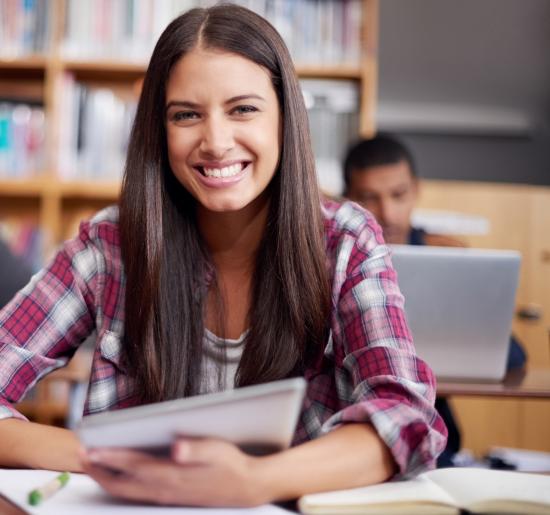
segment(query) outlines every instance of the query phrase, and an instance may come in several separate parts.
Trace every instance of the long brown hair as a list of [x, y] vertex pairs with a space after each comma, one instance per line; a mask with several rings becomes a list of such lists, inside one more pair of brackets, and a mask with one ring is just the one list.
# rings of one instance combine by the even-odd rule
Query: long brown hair
[[245, 8], [227, 4], [205, 9], [193, 9], [173, 20], [161, 36], [153, 52], [145, 78], [130, 141], [120, 201], [121, 252], [126, 274], [126, 284], [123, 360], [135, 384], [136, 394], [141, 403], [194, 395], [199, 392], [204, 327], [203, 312], [210, 279], [215, 280], [215, 273], [195, 220], [195, 201], [174, 176], [168, 163], [165, 124], [165, 87], [174, 64], [197, 45], [238, 54], [269, 70], [279, 101], [283, 123], [282, 148], [278, 170], [269, 186], [270, 199], [268, 220], [257, 256], [248, 321], [250, 325], [237, 373], [236, 384], [241, 386], [269, 381], [300, 373], [308, 360], [321, 351], [327, 338], [330, 298], [322, 217], [305, 105], [288, 50], [278, 33], [267, 21]]

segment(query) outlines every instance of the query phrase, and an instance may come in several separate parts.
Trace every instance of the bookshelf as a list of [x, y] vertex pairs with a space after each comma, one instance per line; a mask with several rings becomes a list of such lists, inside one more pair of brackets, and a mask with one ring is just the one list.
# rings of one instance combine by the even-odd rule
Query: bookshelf
[[[138, 101], [139, 84], [145, 73], [148, 57], [136, 57], [135, 49], [130, 48], [120, 60], [109, 48], [101, 56], [93, 52], [97, 43], [84, 42], [81, 52], [70, 40], [71, 33], [82, 45], [82, 34], [88, 34], [96, 22], [98, 6], [108, 9], [109, 3], [97, 3], [93, 0], [39, 0], [28, 2], [16, 0], [9, 5], [0, 3], [0, 10], [11, 9], [10, 13], [0, 12], [14, 26], [23, 26], [13, 16], [25, 18], [25, 28], [21, 38], [0, 29], [0, 223], [15, 220], [38, 227], [41, 233], [42, 259], [47, 260], [62, 241], [75, 234], [79, 221], [117, 200], [120, 186], [120, 171], [108, 167], [88, 172], [65, 155], [67, 141], [75, 141], [76, 130], [65, 116], [69, 95], [97, 91], [109, 91], [124, 102]], [[333, 16], [341, 16], [338, 12], [344, 4], [353, 30], [330, 34], [352, 43], [354, 59], [343, 59], [341, 55], [318, 44], [310, 45], [309, 53], [319, 54], [317, 59], [309, 59], [303, 48], [296, 55], [290, 45], [300, 79], [315, 79], [352, 82], [359, 92], [358, 129], [363, 136], [375, 133], [375, 117], [377, 74], [378, 0], [330, 0], [321, 3], [308, 0], [283, 0], [272, 4], [294, 11], [294, 24], [317, 18], [310, 12], [316, 5]], [[42, 140], [39, 157], [32, 166], [14, 171], [2, 157], [2, 115], [22, 103], [43, 110]], [[24, 401], [19, 407], [26, 415], [38, 421], [47, 423], [62, 420], [68, 409], [67, 392], [57, 395], [61, 391], [58, 382], [73, 381], [71, 374], [84, 377], [87, 372], [84, 365], [81, 370], [59, 371], [51, 381], [37, 387], [34, 398]], [[150, 16], [157, 33], [147, 34], [138, 41], [150, 41], [150, 51], [160, 32], [177, 13], [168, 12], [171, 5], [177, 5], [180, 13], [196, 5], [209, 5], [215, 2], [208, 0], [181, 0], [169, 2], [164, 0], [130, 0], [124, 4], [145, 7], [147, 13], [133, 12], [134, 30], [142, 30], [144, 17]], [[252, 8], [270, 3], [263, 0], [236, 0]], [[271, 19], [284, 37], [293, 29], [285, 19], [281, 19], [284, 31]], [[38, 11], [31, 22], [27, 10], [33, 4]], [[111, 42], [121, 35], [105, 36]], [[79, 26], [72, 30], [71, 19]], [[332, 55], [326, 59], [324, 51]], [[113, 16], [109, 26], [114, 26]]]
[[[47, 27], [41, 22], [45, 50], [41, 53], [18, 48], [12, 42], [9, 53], [0, 50], [0, 102], [14, 98], [14, 102], [33, 102], [43, 106], [45, 121], [43, 154], [40, 166], [31, 170], [23, 170], [15, 176], [0, 169], [0, 223], [3, 217], [15, 217], [36, 223], [43, 233], [44, 257], [49, 257], [59, 243], [70, 236], [79, 219], [106, 205], [115, 202], [118, 196], [120, 177], [118, 170], [97, 170], [98, 176], [94, 180], [71, 162], [63, 164], [62, 154], [67, 136], [67, 125], [64, 113], [67, 91], [63, 80], [69, 73], [75, 82], [86, 87], [113, 91], [119, 97], [136, 98], [137, 85], [146, 70], [146, 58], [139, 60], [130, 52], [130, 59], [101, 58], [86, 51], [80, 53], [66, 41], [72, 30], [68, 26], [77, 9], [83, 9], [89, 16], [94, 16], [96, 7], [91, 0], [36, 0], [46, 18]], [[331, 10], [331, 16], [346, 3], [352, 6], [347, 14], [356, 17], [359, 8], [361, 16], [355, 62], [337, 62], [338, 58], [326, 60], [326, 65], [295, 58], [300, 78], [344, 80], [356, 83], [359, 93], [359, 133], [365, 136], [375, 133], [375, 116], [377, 73], [378, 0], [349, 0], [345, 3], [334, 1], [324, 3], [322, 8]], [[180, 11], [198, 4], [207, 5], [209, 1], [179, 1]], [[311, 9], [315, 2], [305, 1], [289, 3], [294, 6], [303, 4], [302, 9]], [[242, 2], [252, 8], [265, 4], [262, 0]], [[164, 5], [164, 17], [168, 22], [173, 16]]]

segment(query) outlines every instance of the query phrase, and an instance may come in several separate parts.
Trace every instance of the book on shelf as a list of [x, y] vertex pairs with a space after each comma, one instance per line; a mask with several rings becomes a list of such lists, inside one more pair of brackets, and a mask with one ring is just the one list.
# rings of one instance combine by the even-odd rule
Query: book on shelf
[[97, 180], [106, 179], [111, 180], [120, 178], [122, 174], [131, 126], [134, 118], [137, 100], [131, 97], [121, 97], [115, 90], [105, 87], [92, 87], [76, 81], [72, 73], [65, 73], [61, 79], [60, 97], [62, 101], [60, 116], [59, 147], [59, 171], [61, 179]]
[[303, 79], [300, 81], [308, 114], [309, 122], [318, 178], [321, 189], [327, 194], [338, 196], [343, 192], [343, 162], [348, 146], [358, 138], [359, 126], [359, 93], [358, 86], [353, 80]]
[[42, 105], [25, 103], [8, 99], [4, 100], [0, 99], [0, 178], [24, 178], [36, 175], [44, 168], [45, 115]]
[[[158, 2], [154, 0], [128, 0], [124, 2], [109, 2], [93, 0], [67, 0], [62, 48], [65, 58], [90, 59], [100, 59], [104, 58], [146, 62], [158, 37], [171, 20], [183, 12], [195, 7], [206, 7], [216, 4], [218, 0], [181, 0]], [[311, 65], [359, 65], [361, 53], [362, 0], [234, 0], [234, 2], [250, 9], [269, 20], [276, 28], [285, 40], [296, 63]]]
[[0, 54], [2, 58], [11, 58], [43, 53], [48, 51], [50, 47], [51, 31], [51, 12], [49, 0], [14, 0], [0, 2]]
[[361, 488], [307, 495], [302, 497], [298, 504], [301, 512], [310, 515], [346, 514], [421, 515], [472, 513], [517, 514], [550, 514], [550, 476], [507, 471], [472, 468], [449, 468], [435, 470], [421, 474], [414, 479], [390, 482]]

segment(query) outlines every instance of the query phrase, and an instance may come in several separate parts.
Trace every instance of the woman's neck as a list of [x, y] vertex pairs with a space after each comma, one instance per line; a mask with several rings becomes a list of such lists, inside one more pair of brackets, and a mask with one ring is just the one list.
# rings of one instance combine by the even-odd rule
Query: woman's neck
[[205, 210], [198, 206], [198, 223], [201, 234], [210, 252], [213, 262], [219, 272], [247, 268], [253, 265], [266, 225], [269, 206], [267, 197], [257, 199], [249, 205], [239, 211], [219, 213]]

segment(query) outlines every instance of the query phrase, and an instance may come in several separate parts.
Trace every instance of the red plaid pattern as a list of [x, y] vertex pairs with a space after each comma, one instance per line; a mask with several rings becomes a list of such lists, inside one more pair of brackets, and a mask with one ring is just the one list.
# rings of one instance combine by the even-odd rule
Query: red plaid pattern
[[[294, 440], [295, 444], [314, 438], [343, 423], [367, 422], [372, 424], [389, 447], [398, 465], [400, 475], [415, 474], [433, 466], [446, 441], [446, 429], [434, 408], [435, 380], [430, 368], [416, 356], [403, 311], [403, 298], [399, 291], [388, 248], [384, 245], [380, 229], [370, 214], [355, 204], [326, 201], [323, 205], [327, 259], [331, 279], [332, 307], [329, 338], [323, 355], [305, 371], [308, 391]], [[124, 299], [125, 279], [120, 255], [117, 208], [112, 207], [102, 211], [91, 220], [82, 224], [77, 237], [65, 243], [49, 266], [34, 276], [31, 281], [0, 313], [0, 418], [14, 417], [23, 418], [13, 407], [40, 378], [66, 364], [81, 343], [91, 334], [95, 334], [96, 342], [85, 414], [134, 405], [133, 386], [119, 360], [124, 317]]]

